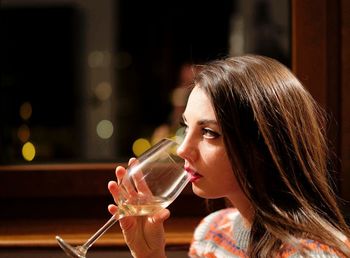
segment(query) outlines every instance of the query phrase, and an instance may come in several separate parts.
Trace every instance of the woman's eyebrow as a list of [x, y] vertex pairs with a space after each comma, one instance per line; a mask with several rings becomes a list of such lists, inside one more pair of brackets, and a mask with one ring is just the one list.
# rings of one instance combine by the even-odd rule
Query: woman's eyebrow
[[[218, 125], [218, 124], [217, 120], [213, 119], [202, 119], [196, 122], [198, 123], [196, 124], [200, 125], [211, 124]], [[186, 122], [186, 118], [184, 114], [182, 114], [182, 119], [185, 123]]]
[[202, 119], [198, 121], [197, 124], [200, 125], [212, 124], [216, 125], [218, 124], [216, 120], [210, 119]]

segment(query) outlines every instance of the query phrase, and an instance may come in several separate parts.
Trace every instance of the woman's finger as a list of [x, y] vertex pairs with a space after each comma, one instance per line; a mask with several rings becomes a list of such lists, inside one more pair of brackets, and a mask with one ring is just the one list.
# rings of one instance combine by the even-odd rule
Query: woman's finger
[[118, 184], [120, 184], [127, 171], [126, 170], [123, 166], [117, 166], [116, 171], [115, 169], [115, 173], [117, 180]]
[[128, 166], [129, 166], [134, 162], [136, 161], [134, 160], [138, 160], [134, 157], [133, 157], [129, 159]]
[[152, 192], [148, 186], [146, 182], [142, 171], [138, 171], [134, 174], [133, 179], [134, 181], [138, 192], [142, 193], [143, 195], [151, 197], [152, 196], [153, 196]]
[[132, 171], [132, 175], [131, 175], [135, 186], [138, 193], [142, 193], [145, 196], [149, 196], [149, 197], [153, 195], [146, 182], [144, 176], [142, 169], [138, 167], [139, 163], [139, 161], [135, 158], [131, 158], [129, 161], [129, 167]]
[[122, 194], [124, 199], [129, 199], [130, 197], [134, 197], [138, 194], [137, 193], [134, 187], [127, 176], [126, 175], [127, 171], [124, 167], [120, 166], [118, 166], [115, 172], [120, 190], [120, 194]]
[[113, 198], [115, 203], [117, 204], [119, 199], [119, 187], [117, 183], [118, 182], [113, 181], [109, 181], [111, 182], [108, 182], [108, 189], [111, 194]]
[[118, 207], [116, 205], [112, 204], [111, 203], [108, 207], [108, 212], [109, 210], [110, 214], [114, 215], [117, 211], [118, 213]]

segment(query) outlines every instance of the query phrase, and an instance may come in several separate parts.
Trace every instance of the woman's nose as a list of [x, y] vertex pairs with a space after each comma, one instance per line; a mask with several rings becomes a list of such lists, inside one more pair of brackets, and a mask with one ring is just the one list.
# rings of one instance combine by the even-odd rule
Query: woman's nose
[[180, 145], [177, 150], [177, 155], [186, 160], [193, 161], [195, 160], [195, 155], [196, 157], [195, 150], [195, 149], [192, 142], [186, 136], [185, 138]]

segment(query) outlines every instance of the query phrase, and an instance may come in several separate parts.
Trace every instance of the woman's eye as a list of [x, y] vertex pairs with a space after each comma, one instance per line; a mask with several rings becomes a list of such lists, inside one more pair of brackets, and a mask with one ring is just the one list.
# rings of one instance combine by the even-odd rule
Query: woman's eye
[[203, 136], [210, 139], [214, 139], [220, 136], [220, 134], [212, 130], [207, 128], [203, 128], [202, 131]]

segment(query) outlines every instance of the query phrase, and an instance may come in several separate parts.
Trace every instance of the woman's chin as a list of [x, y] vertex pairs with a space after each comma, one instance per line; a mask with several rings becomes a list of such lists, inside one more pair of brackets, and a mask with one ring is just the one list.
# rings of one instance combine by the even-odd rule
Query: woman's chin
[[193, 193], [199, 197], [204, 198], [211, 198], [207, 191], [206, 191], [194, 184], [192, 184], [192, 189]]
[[216, 191], [211, 191], [207, 189], [204, 189], [195, 184], [192, 183], [192, 190], [195, 195], [202, 198], [207, 199], [216, 199], [225, 197], [225, 196], [221, 194]]

